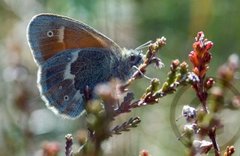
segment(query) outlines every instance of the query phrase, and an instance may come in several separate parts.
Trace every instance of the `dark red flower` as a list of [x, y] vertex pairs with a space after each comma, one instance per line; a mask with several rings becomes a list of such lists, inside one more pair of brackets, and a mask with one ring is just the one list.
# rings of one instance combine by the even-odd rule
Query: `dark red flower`
[[207, 69], [209, 68], [208, 65], [211, 60], [212, 56], [210, 52], [208, 51], [212, 48], [213, 44], [212, 42], [207, 40], [208, 39], [204, 39], [204, 34], [203, 32], [199, 32], [195, 38], [196, 41], [193, 44], [193, 51], [190, 52], [189, 57], [189, 58], [193, 65], [193, 72], [201, 78], [205, 76]]

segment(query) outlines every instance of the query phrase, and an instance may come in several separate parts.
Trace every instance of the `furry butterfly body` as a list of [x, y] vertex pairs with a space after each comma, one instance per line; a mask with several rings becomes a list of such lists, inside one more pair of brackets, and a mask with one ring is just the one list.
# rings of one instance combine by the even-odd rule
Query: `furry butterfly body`
[[108, 81], [112, 78], [117, 78], [124, 81], [130, 76], [134, 69], [131, 67], [139, 65], [142, 61], [143, 56], [139, 51], [122, 49], [110, 39], [85, 24], [66, 17], [50, 14], [41, 14], [34, 17], [30, 22], [27, 31], [27, 36], [33, 57], [39, 68], [38, 73], [38, 85], [40, 92], [42, 98], [48, 107], [56, 113], [71, 118], [79, 117], [83, 111], [85, 106], [83, 93], [87, 85], [91, 90], [98, 84]]

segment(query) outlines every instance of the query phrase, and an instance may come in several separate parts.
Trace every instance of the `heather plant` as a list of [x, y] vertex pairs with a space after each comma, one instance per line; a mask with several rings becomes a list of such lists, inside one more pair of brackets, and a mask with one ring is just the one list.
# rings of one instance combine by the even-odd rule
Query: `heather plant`
[[[210, 67], [209, 65], [212, 59], [214, 58], [210, 52], [213, 46], [213, 42], [206, 40], [203, 32], [199, 32], [195, 38], [193, 45], [193, 49], [189, 54], [189, 58], [192, 68], [186, 61], [181, 62], [177, 59], [172, 61], [166, 80], [162, 84], [158, 78], [151, 78], [149, 85], [139, 99], [134, 98], [134, 93], [128, 89], [132, 82], [145, 77], [146, 70], [149, 65], [153, 64], [157, 67], [156, 71], [160, 72], [163, 64], [158, 56], [158, 53], [166, 43], [166, 39], [162, 37], [149, 45], [144, 61], [127, 82], [121, 82], [117, 80], [113, 80], [107, 83], [98, 85], [93, 92], [100, 98], [93, 100], [90, 98], [92, 94], [86, 86], [84, 95], [86, 100], [86, 115], [87, 129], [79, 131], [75, 138], [70, 133], [65, 136], [66, 140], [65, 151], [66, 156], [80, 155], [89, 156], [99, 156], [104, 155], [104, 149], [101, 147], [103, 142], [114, 135], [120, 135], [124, 132], [138, 127], [141, 121], [140, 117], [134, 116], [130, 118], [121, 124], [113, 126], [111, 124], [120, 114], [129, 113], [136, 108], [142, 109], [146, 106], [157, 104], [164, 97], [170, 94], [174, 94], [180, 87], [187, 86], [191, 86], [192, 90], [195, 94], [199, 102], [195, 108], [189, 104], [184, 104], [181, 115], [187, 122], [183, 125], [183, 129], [180, 136], [176, 137], [176, 141], [186, 139], [187, 141], [186, 148], [188, 149], [186, 155], [200, 155], [207, 154], [213, 151], [215, 156], [230, 156], [234, 153], [235, 149], [231, 144], [227, 145], [226, 149], [220, 149], [216, 132], [224, 126], [216, 114], [226, 107], [223, 107], [224, 91], [233, 80], [239, 66], [238, 57], [236, 54], [230, 56], [228, 62], [219, 68], [217, 77], [221, 80], [220, 85], [216, 86], [216, 79], [212, 77], [208, 77], [207, 72]], [[239, 93], [232, 97], [231, 102], [227, 107], [239, 109], [240, 103]], [[79, 145], [78, 150], [74, 151], [72, 148], [73, 144], [73, 139], [76, 139]], [[50, 145], [44, 150], [46, 154], [54, 149], [59, 149], [54, 146]], [[138, 154], [141, 156], [151, 156], [147, 150], [143, 150]], [[55, 153], [44, 155], [56, 155], [60, 150], [55, 150]]]
[[[211, 54], [210, 51], [213, 47], [213, 42], [206, 40], [203, 32], [199, 32], [196, 36], [192, 46], [193, 50], [188, 54], [190, 63], [176, 59], [171, 61], [168, 73], [165, 79], [155, 78], [148, 78], [146, 72], [152, 64], [156, 67], [155, 71], [161, 73], [164, 66], [160, 58], [168, 41], [163, 37], [158, 39], [153, 43], [149, 44], [142, 64], [138, 67], [130, 78], [125, 82], [114, 79], [106, 83], [97, 85], [93, 92], [86, 86], [84, 94], [86, 104], [84, 118], [86, 124], [86, 128], [82, 128], [74, 132], [70, 131], [65, 136], [65, 150], [61, 145], [60, 140], [52, 141], [45, 140], [41, 145], [40, 155], [49, 156], [57, 156], [64, 152], [66, 156], [100, 156], [105, 155], [105, 146], [102, 145], [115, 135], [122, 136], [122, 133], [126, 133], [134, 129], [138, 129], [141, 123], [141, 119], [140, 115], [131, 113], [135, 109], [144, 109], [153, 105], [160, 105], [162, 98], [171, 95], [178, 96], [178, 91], [182, 92], [183, 97], [188, 97], [187, 93], [183, 92], [181, 88], [188, 87], [195, 94], [196, 100], [185, 103], [178, 103], [173, 100], [174, 104], [169, 103], [169, 105], [182, 105], [181, 113], [175, 114], [175, 108], [171, 107], [169, 114], [173, 119], [172, 122], [176, 124], [183, 120], [183, 125], [174, 127], [173, 131], [178, 131], [172, 141], [185, 144], [186, 150], [186, 155], [201, 155], [208, 154], [229, 156], [233, 155], [236, 149], [233, 145], [238, 138], [237, 133], [223, 145], [219, 143], [218, 136], [220, 132], [229, 133], [222, 130], [227, 126], [234, 130], [235, 125], [225, 125], [218, 114], [227, 109], [238, 111], [240, 106], [240, 94], [237, 89], [236, 83], [239, 66], [239, 61], [237, 53], [230, 55], [226, 63], [220, 66], [215, 77], [208, 76], [208, 70], [216, 53]], [[14, 155], [14, 153], [20, 153], [17, 148], [25, 149], [31, 147], [36, 135], [29, 128], [24, 119], [28, 118], [32, 118], [31, 113], [34, 109], [29, 103], [30, 98], [38, 94], [29, 89], [36, 83], [31, 80], [30, 74], [26, 67], [18, 64], [9, 68], [5, 71], [13, 75], [9, 75], [14, 86], [15, 95], [13, 99], [14, 107], [24, 115], [17, 117], [21, 127], [18, 127], [16, 123], [12, 122], [10, 126], [16, 127], [14, 131], [10, 131], [4, 130], [4, 139], [9, 140], [5, 146], [9, 147], [13, 150], [6, 152], [10, 155]], [[130, 89], [133, 84], [141, 85], [139, 79], [150, 82], [139, 98], [135, 96], [137, 95]], [[124, 114], [129, 114], [131, 117], [122, 122], [115, 125], [115, 120]], [[142, 149], [139, 153], [140, 156], [151, 156], [147, 149]], [[11, 120], [15, 121], [13, 112], [6, 114], [6, 121]], [[234, 93], [229, 99], [227, 93], [229, 89]], [[84, 125], [77, 120], [74, 125]], [[92, 94], [97, 95], [98, 99], [92, 99]], [[227, 114], [229, 118], [233, 114]], [[63, 133], [61, 140], [64, 140]], [[164, 120], [166, 123], [171, 121]], [[153, 136], [156, 134], [148, 134]]]

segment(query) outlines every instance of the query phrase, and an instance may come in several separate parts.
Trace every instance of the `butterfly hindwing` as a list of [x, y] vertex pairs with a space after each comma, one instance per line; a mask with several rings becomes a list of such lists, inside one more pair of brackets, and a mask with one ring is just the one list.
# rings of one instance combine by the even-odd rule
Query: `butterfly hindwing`
[[40, 64], [57, 54], [63, 52], [68, 49], [85, 48], [107, 48], [114, 52], [119, 52], [120, 50], [119, 46], [110, 39], [81, 22], [66, 17], [50, 14], [41, 14], [34, 17], [33, 18], [28, 27], [27, 33], [28, 39], [35, 61]]
[[112, 76], [112, 72], [111, 70], [113, 65], [109, 49], [89, 48], [84, 48], [82, 49], [70, 49], [58, 54], [44, 62], [39, 69], [38, 82], [40, 90], [42, 97], [47, 105], [54, 111], [59, 114], [69, 117], [74, 118], [80, 115], [83, 111], [85, 107], [84, 98], [84, 89], [88, 86], [91, 90], [98, 84], [105, 81], [109, 80]]
[[65, 116], [74, 118], [80, 115], [84, 109], [84, 105], [83, 96], [80, 92], [80, 90], [75, 89], [74, 80], [75, 76], [68, 73], [70, 69], [71, 64], [77, 56], [78, 52], [77, 50], [69, 50], [67, 51], [59, 54], [45, 61], [39, 69], [38, 82], [42, 98], [50, 109], [51, 109], [58, 114], [60, 114]]

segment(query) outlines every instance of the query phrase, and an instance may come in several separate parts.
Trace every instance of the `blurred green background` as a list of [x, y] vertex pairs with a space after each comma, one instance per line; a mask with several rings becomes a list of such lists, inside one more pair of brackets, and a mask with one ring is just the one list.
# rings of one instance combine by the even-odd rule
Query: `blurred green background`
[[[54, 141], [58, 142], [61, 148], [61, 155], [64, 155], [64, 135], [68, 133], [75, 135], [78, 130], [85, 127], [84, 116], [76, 120], [68, 120], [60, 118], [47, 109], [40, 97], [38, 92], [36, 83], [37, 67], [32, 58], [26, 39], [26, 30], [28, 23], [33, 16], [39, 13], [45, 12], [58, 14], [71, 17], [84, 22], [110, 37], [122, 47], [130, 48], [134, 48], [150, 40], [154, 40], [158, 37], [165, 36], [167, 39], [167, 44], [160, 52], [160, 57], [166, 67], [160, 70], [154, 68], [150, 68], [146, 75], [150, 77], [158, 77], [162, 82], [165, 80], [171, 60], [178, 58], [179, 59], [188, 61], [188, 54], [191, 50], [193, 41], [198, 31], [204, 31], [207, 38], [215, 43], [212, 51], [213, 57], [208, 74], [215, 77], [218, 66], [225, 62], [231, 53], [235, 53], [239, 54], [240, 34], [239, 27], [240, 29], [240, 1], [236, 0], [229, 1], [223, 0], [149, 0], [0, 0], [0, 69], [1, 73], [0, 78], [1, 82], [0, 103], [0, 156], [17, 155], [17, 156], [34, 155], [41, 155], [42, 146], [49, 141]], [[164, 98], [156, 105], [139, 108], [128, 114], [124, 114], [115, 121], [114, 124], [123, 122], [127, 117], [136, 116], [140, 116], [142, 120], [141, 125], [137, 128], [118, 136], [113, 136], [104, 143], [105, 155], [133, 155], [137, 156], [141, 149], [146, 149], [153, 155], [185, 155], [186, 148], [179, 142], [173, 132], [170, 122], [170, 106], [175, 95], [171, 95]], [[224, 139], [219, 139], [219, 144], [224, 144], [229, 137], [233, 136], [231, 132], [239, 128], [239, 111], [233, 111], [230, 118], [232, 126], [222, 134]], [[136, 93], [136, 97], [141, 95], [148, 84], [148, 80], [144, 79], [135, 82], [133, 89]], [[194, 99], [194, 94], [190, 93], [184, 96], [183, 104], [190, 102]], [[235, 144], [238, 156], [240, 142], [236, 140]]]

